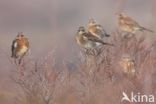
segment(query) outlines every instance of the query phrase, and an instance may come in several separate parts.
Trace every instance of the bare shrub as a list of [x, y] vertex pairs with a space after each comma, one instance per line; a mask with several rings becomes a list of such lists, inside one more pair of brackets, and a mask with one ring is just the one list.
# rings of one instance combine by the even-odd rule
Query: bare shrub
[[[117, 32], [112, 34], [111, 42], [115, 45], [114, 47], [104, 46], [100, 47], [95, 51], [102, 51], [97, 55], [87, 55], [83, 52], [81, 59], [75, 63], [71, 63], [75, 65], [74, 70], [72, 66], [67, 62], [63, 62], [63, 64], [59, 67], [56, 65], [55, 58], [52, 54], [48, 55], [45, 59], [40, 62], [34, 61], [27, 63], [23, 64], [24, 76], [20, 79], [15, 76], [14, 80], [21, 90], [19, 92], [20, 96], [16, 100], [16, 104], [104, 104], [102, 103], [111, 104], [121, 104], [122, 91], [129, 93], [133, 91], [134, 92], [147, 93], [151, 93], [155, 91], [156, 84], [154, 80], [156, 77], [155, 64], [156, 66], [156, 54], [155, 56], [156, 47], [155, 42], [147, 43], [144, 36], [134, 36], [128, 39], [123, 38], [121, 32]], [[128, 65], [128, 72], [124, 72], [125, 66], [120, 65], [120, 61], [124, 55], [128, 55], [133, 60], [131, 64], [125, 64]], [[130, 73], [131, 68], [136, 70], [134, 75]]]

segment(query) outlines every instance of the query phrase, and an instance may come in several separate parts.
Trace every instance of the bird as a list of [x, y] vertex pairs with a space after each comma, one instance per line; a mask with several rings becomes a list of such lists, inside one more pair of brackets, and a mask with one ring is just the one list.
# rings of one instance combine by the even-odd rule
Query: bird
[[92, 18], [90, 20], [89, 18], [88, 28], [88, 32], [92, 33], [90, 34], [93, 35], [99, 38], [99, 39], [103, 39], [105, 37], [109, 37], [110, 35], [106, 33], [106, 32], [103, 27], [99, 24]]
[[135, 66], [136, 68], [135, 64], [135, 60], [130, 56], [131, 55], [125, 54], [121, 57], [120, 63], [119, 61], [121, 67], [122, 67], [123, 72], [127, 74], [134, 74], [136, 71]]
[[113, 44], [103, 42], [103, 40], [98, 38], [99, 37], [93, 36], [95, 35], [90, 35], [90, 33], [86, 31], [85, 27], [84, 26], [80, 26], [77, 32], [75, 37], [76, 39], [77, 44], [86, 49], [92, 49], [98, 46], [103, 45], [108, 45], [113, 46]]
[[25, 37], [22, 32], [19, 32], [15, 39], [14, 39], [12, 43], [11, 50], [12, 54], [11, 52], [11, 57], [15, 59], [18, 59], [18, 64], [22, 63], [21, 62], [21, 61], [28, 51], [29, 49], [29, 43], [28, 38]]
[[128, 16], [123, 12], [119, 13], [116, 13], [116, 14], [118, 17], [118, 25], [122, 32], [123, 31], [128, 33], [132, 33], [133, 34], [137, 32], [138, 31], [146, 31], [153, 32], [155, 31], [146, 28], [142, 26], [137, 22], [135, 20]]

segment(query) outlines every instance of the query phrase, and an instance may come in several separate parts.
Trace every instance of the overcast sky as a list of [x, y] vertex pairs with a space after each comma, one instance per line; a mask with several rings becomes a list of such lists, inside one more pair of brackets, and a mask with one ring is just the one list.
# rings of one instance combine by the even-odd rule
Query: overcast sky
[[[45, 50], [50, 50], [49, 47], [53, 47], [53, 45], [57, 46], [63, 51], [65, 51], [72, 47], [76, 46], [73, 39], [78, 27], [82, 25], [86, 26], [89, 18], [95, 18], [98, 22], [102, 24], [109, 33], [113, 31], [116, 27], [116, 18], [114, 14], [119, 11], [124, 11], [137, 20], [141, 24], [148, 28], [151, 28], [155, 30], [155, 14], [155, 7], [156, 5], [155, 0], [0, 0], [0, 48], [5, 48], [7, 51], [13, 39], [14, 39], [18, 32], [22, 32], [28, 37], [31, 42], [32, 50], [33, 53], [41, 54]], [[41, 47], [36, 47], [39, 43]]]
[[[141, 16], [146, 15], [145, 18], [146, 19], [150, 18], [150, 14], [152, 6], [152, 1], [155, 1], [153, 0], [0, 0], [0, 31], [8, 31], [13, 30], [20, 31], [31, 30], [29, 29], [34, 30], [40, 29], [45, 30], [49, 30], [53, 24], [53, 19], [58, 19], [61, 25], [67, 22], [74, 22], [71, 20], [81, 19], [82, 21], [89, 18], [90, 17], [94, 17], [98, 19], [100, 20], [98, 21], [105, 21], [105, 18], [111, 18], [108, 15], [112, 16], [113, 13], [119, 10], [119, 8], [133, 13], [132, 15]], [[124, 5], [120, 4], [119, 2], [121, 2], [126, 5]], [[139, 21], [144, 20], [144, 18], [138, 18], [142, 20]], [[71, 23], [69, 23], [65, 25], [69, 25]], [[144, 21], [148, 21], [150, 20], [146, 20]]]

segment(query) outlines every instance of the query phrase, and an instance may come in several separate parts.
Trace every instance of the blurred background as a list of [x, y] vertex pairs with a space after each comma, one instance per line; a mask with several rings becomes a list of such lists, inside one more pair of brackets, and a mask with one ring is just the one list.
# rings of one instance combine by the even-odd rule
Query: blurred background
[[1, 48], [10, 54], [10, 46], [13, 40], [16, 36], [18, 32], [22, 32], [29, 38], [31, 46], [31, 54], [37, 56], [44, 55], [48, 51], [55, 47], [59, 53], [64, 54], [68, 52], [74, 51], [75, 43], [73, 39], [78, 27], [82, 25], [86, 26], [89, 18], [96, 18], [97, 22], [101, 23], [108, 33], [114, 32], [117, 27], [116, 18], [115, 13], [121, 11], [125, 11], [128, 15], [132, 17], [136, 20], [142, 25], [146, 27], [151, 29], [156, 30], [155, 14], [155, 8], [156, 0], [78, 0], [80, 1], [74, 0], [26, 0], [28, 1], [22, 0], [12, 0], [14, 1], [6, 0], [0, 0], [0, 39], [0, 48]]
[[[9, 61], [11, 46], [13, 40], [16, 36], [18, 32], [23, 32], [24, 35], [29, 38], [31, 48], [30, 53], [30, 57], [34, 59], [38, 59], [45, 56], [49, 51], [53, 50], [57, 53], [56, 56], [58, 60], [75, 60], [75, 56], [79, 52], [80, 48], [75, 43], [74, 37], [77, 30], [80, 25], [86, 26], [89, 18], [94, 18], [106, 29], [108, 33], [111, 33], [117, 29], [117, 23], [115, 14], [116, 12], [125, 11], [128, 15], [132, 17], [145, 27], [156, 31], [156, 20], [155, 22], [156, 14], [155, 10], [156, 8], [156, 0], [0, 0], [0, 75], [1, 77], [0, 82], [0, 86], [7, 89], [6, 81], [10, 71], [11, 70], [9, 66], [10, 62]], [[152, 38], [155, 37], [155, 34], [149, 34], [148, 36]]]

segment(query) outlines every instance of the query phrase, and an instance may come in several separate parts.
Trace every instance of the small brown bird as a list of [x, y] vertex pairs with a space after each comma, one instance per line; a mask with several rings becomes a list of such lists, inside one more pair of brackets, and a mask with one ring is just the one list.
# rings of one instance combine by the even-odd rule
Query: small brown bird
[[86, 49], [91, 49], [97, 46], [102, 45], [111, 45], [111, 46], [114, 44], [111, 44], [103, 42], [103, 40], [102, 40], [97, 37], [93, 35], [89, 35], [91, 34], [88, 32], [87, 33], [85, 29], [82, 25], [81, 28], [80, 26], [76, 35], [76, 40], [77, 44], [78, 44], [82, 47]]
[[121, 59], [119, 63], [122, 68], [123, 72], [127, 74], [134, 74], [136, 71], [135, 66], [135, 62], [133, 58], [132, 60], [132, 57], [128, 55], [123, 55], [121, 58]]
[[28, 51], [29, 49], [29, 43], [28, 39], [24, 36], [22, 32], [18, 33], [17, 37], [13, 40], [11, 49], [12, 53], [11, 57], [15, 59], [18, 59], [18, 63], [20, 64], [22, 59]]
[[104, 38], [105, 37], [109, 37], [110, 35], [106, 33], [106, 32], [103, 27], [99, 24], [93, 19], [90, 19], [88, 25], [88, 32], [89, 32], [93, 35], [99, 38], [100, 39]]
[[139, 23], [135, 21], [135, 20], [128, 16], [124, 13], [122, 12], [123, 13], [119, 13], [117, 14], [118, 18], [118, 23], [119, 27], [122, 31], [134, 34], [136, 31], [142, 31], [147, 30], [145, 31], [153, 32], [153, 31], [144, 27], [140, 25], [139, 24]]

